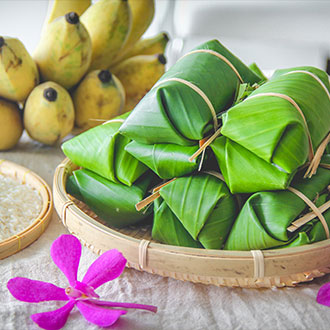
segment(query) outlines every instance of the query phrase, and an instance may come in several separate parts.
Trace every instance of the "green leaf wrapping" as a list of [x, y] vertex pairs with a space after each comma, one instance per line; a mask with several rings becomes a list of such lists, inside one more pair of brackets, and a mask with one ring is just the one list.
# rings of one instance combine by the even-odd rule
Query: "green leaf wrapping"
[[[317, 241], [325, 238], [324, 228], [317, 218], [301, 228], [292, 234], [287, 231], [287, 227], [301, 215], [303, 211], [308, 211], [308, 207], [303, 200], [290, 191], [286, 190], [284, 191], [270, 191], [258, 192], [249, 197], [239, 214], [228, 237], [224, 249], [233, 250], [267, 249], [289, 244], [295, 246]], [[310, 179], [303, 179], [303, 171], [300, 171], [295, 177], [291, 186], [295, 188], [312, 200], [330, 184], [330, 170], [320, 167], [315, 175]], [[323, 214], [330, 226], [330, 213], [329, 210]], [[328, 164], [330, 163], [330, 155], [325, 155], [322, 161]]]
[[[227, 63], [215, 56], [208, 53], [193, 53], [182, 58], [163, 75], [159, 82], [164, 82], [153, 87], [139, 103], [122, 126], [120, 132], [131, 139], [144, 144], [151, 144], [166, 143], [184, 145], [191, 145], [196, 144], [195, 140], [200, 140], [213, 129], [213, 118], [209, 107], [202, 97], [190, 87], [181, 82], [175, 81], [164, 81], [168, 79], [178, 78], [192, 83], [205, 93], [217, 113], [227, 109], [232, 103], [240, 82], [237, 76]], [[207, 49], [220, 53], [232, 63], [242, 77], [244, 81], [253, 84], [261, 79], [255, 74], [216, 40], [212, 40], [203, 44], [195, 49]]]
[[129, 186], [138, 179], [141, 175], [147, 171], [147, 167], [125, 151], [125, 146], [132, 140], [119, 134], [119, 128], [122, 124], [121, 119], [125, 119], [128, 115], [127, 113], [109, 122], [91, 129], [63, 143], [62, 149], [65, 154], [71, 161], [77, 165], [88, 169], [113, 182], [120, 182]]
[[182, 176], [190, 173], [197, 169], [198, 165], [197, 158], [192, 162], [189, 161], [189, 157], [198, 150], [198, 146], [182, 146], [171, 144], [159, 144], [151, 145], [143, 144], [133, 141], [126, 145], [125, 150], [156, 173], [161, 179], [169, 179]]
[[276, 190], [285, 189], [293, 176], [293, 175], [280, 170], [271, 164], [258, 157], [250, 151], [231, 140], [223, 136], [221, 136], [210, 145], [218, 161], [221, 173], [222, 173], [229, 188], [232, 193], [247, 193], [256, 191], [271, 190]]
[[[226, 141], [221, 138], [216, 140], [211, 146], [217, 156], [220, 168], [232, 193], [249, 192], [255, 192], [263, 190], [285, 189], [289, 183], [297, 169], [307, 161], [309, 150], [308, 137], [302, 115], [289, 101], [275, 96], [265, 96], [253, 97], [263, 93], [279, 93], [291, 97], [299, 106], [304, 114], [310, 134], [314, 151], [329, 132], [330, 122], [330, 101], [326, 91], [317, 80], [305, 73], [297, 73], [287, 74], [284, 70], [281, 75], [277, 73], [274, 78], [257, 89], [246, 99], [229, 110], [222, 116], [223, 124], [221, 131]], [[321, 80], [325, 82], [325, 73], [320, 70], [316, 70], [306, 67], [304, 71], [314, 71]], [[323, 84], [329, 89], [329, 83]], [[259, 179], [257, 175], [257, 168], [259, 172]]]
[[150, 173], [139, 178], [136, 183], [129, 187], [119, 183], [115, 183], [104, 178], [86, 169], [74, 171], [72, 176], [68, 178], [67, 187], [68, 193], [87, 204], [94, 212], [110, 225], [119, 228], [134, 224], [146, 218], [151, 212], [151, 208], [145, 212], [136, 210], [135, 205], [145, 197], [148, 189], [154, 177]]
[[198, 241], [194, 240], [181, 223], [175, 215], [169, 208], [166, 203], [166, 202], [159, 198], [154, 201], [154, 217], [152, 231], [152, 237], [160, 242], [172, 245], [190, 247], [198, 248], [202, 247]]
[[225, 183], [211, 174], [200, 173], [194, 175], [178, 178], [172, 182], [163, 187], [159, 191], [161, 196], [171, 210], [180, 221], [184, 227], [194, 240], [198, 240], [205, 248], [212, 249], [220, 249], [227, 236], [236, 217], [238, 208], [235, 197], [231, 195]]

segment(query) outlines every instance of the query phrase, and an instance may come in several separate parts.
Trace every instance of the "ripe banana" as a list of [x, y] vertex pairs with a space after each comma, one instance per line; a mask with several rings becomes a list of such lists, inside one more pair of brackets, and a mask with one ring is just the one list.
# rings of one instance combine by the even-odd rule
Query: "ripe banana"
[[154, 0], [128, 0], [132, 15], [132, 23], [131, 30], [129, 34], [128, 38], [119, 56], [121, 58], [125, 53], [131, 49], [134, 45], [141, 37], [147, 29], [151, 23], [154, 17], [155, 7]]
[[[119, 60], [122, 61], [133, 56], [142, 55], [164, 54], [169, 39], [168, 35], [164, 32], [153, 37], [144, 39], [139, 39], [131, 49], [125, 53], [125, 55]], [[113, 65], [115, 65], [119, 62], [117, 62]]]
[[22, 43], [18, 39], [7, 37], [0, 37], [0, 96], [13, 101], [22, 102], [26, 99], [30, 92], [39, 82], [39, 76], [36, 64], [31, 57]]
[[60, 142], [65, 136], [71, 132], [74, 124], [74, 107], [69, 93], [62, 87], [56, 83], [52, 82], [46, 82], [36, 87], [31, 93], [26, 101], [24, 113], [24, 125], [30, 137], [35, 140], [48, 145], [52, 145]]
[[71, 12], [57, 19], [48, 25], [42, 36], [34, 55], [34, 58], [38, 65], [42, 79], [45, 81], [50, 80], [58, 83], [68, 89], [76, 85], [87, 71], [90, 65], [92, 48], [91, 40], [87, 31], [84, 26], [80, 23], [78, 14]]
[[47, 14], [42, 30], [43, 32], [47, 27], [47, 25], [57, 18], [65, 15], [66, 14], [70, 12], [74, 12], [81, 16], [86, 9], [91, 5], [91, 0], [49, 0], [48, 5], [48, 10]]
[[84, 13], [91, 4], [91, 0], [49, 0], [47, 17], [45, 21], [47, 24], [52, 22], [53, 20], [70, 12], [74, 12], [78, 14], [80, 16]]
[[120, 63], [111, 70], [123, 84], [126, 94], [126, 101], [124, 109], [124, 112], [131, 111], [141, 99], [152, 87], [165, 72], [166, 59], [161, 53], [156, 55], [141, 55], [132, 57]]
[[122, 48], [130, 31], [131, 25], [131, 13], [128, 5], [127, 0], [100, 0], [88, 8], [81, 18], [82, 23], [85, 25], [91, 37], [93, 50], [92, 53], [92, 60], [90, 68], [90, 71], [97, 69], [107, 69]]
[[23, 130], [23, 126], [19, 108], [18, 108], [17, 104], [1, 99], [0, 100], [0, 150], [6, 150], [14, 147], [20, 138], [22, 134]]
[[73, 94], [73, 100], [75, 108], [75, 120], [76, 126], [85, 130], [89, 128], [94, 127], [120, 114], [125, 102], [125, 92], [122, 85], [118, 79], [107, 70], [96, 70], [89, 73], [79, 85]]

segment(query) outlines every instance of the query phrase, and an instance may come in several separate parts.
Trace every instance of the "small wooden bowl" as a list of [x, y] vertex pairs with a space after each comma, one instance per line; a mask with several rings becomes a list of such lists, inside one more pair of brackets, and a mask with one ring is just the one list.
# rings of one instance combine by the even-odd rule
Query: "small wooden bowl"
[[40, 193], [42, 200], [42, 208], [40, 213], [33, 223], [22, 231], [0, 242], [0, 259], [3, 259], [20, 251], [38, 239], [45, 230], [50, 221], [53, 209], [53, 203], [51, 190], [45, 181], [36, 174], [26, 168], [6, 160], [0, 160], [0, 172], [15, 179], [23, 184], [27, 183], [34, 188]]
[[66, 193], [66, 179], [77, 167], [66, 158], [56, 169], [54, 177], [53, 191], [55, 207], [64, 224], [70, 232], [79, 238], [83, 244], [98, 254], [115, 248], [121, 251], [128, 261], [128, 266], [140, 270], [159, 275], [192, 282], [222, 286], [254, 288], [262, 288], [294, 286], [301, 282], [310, 281], [317, 277], [330, 273], [330, 239], [308, 245], [297, 247], [259, 251], [227, 251], [180, 247], [162, 244], [151, 239], [151, 226], [140, 226], [117, 229], [109, 227], [99, 218], [83, 203], [74, 199]]

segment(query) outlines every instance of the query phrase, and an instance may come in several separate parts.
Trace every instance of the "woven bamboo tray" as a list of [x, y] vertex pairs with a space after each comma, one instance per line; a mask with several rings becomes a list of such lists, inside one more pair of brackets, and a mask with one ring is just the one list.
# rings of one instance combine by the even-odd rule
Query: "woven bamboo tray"
[[40, 193], [42, 200], [42, 208], [40, 213], [33, 223], [22, 231], [5, 240], [0, 241], [0, 259], [3, 259], [20, 251], [38, 239], [45, 230], [50, 221], [53, 209], [53, 203], [51, 190], [45, 181], [36, 174], [26, 168], [9, 161], [4, 160], [0, 160], [0, 172], [13, 178], [24, 184], [28, 184], [34, 188]]
[[55, 207], [64, 224], [70, 232], [79, 238], [83, 244], [96, 253], [101, 254], [107, 250], [115, 248], [121, 251], [128, 261], [128, 266], [140, 270], [185, 281], [222, 286], [256, 288], [262, 288], [294, 286], [301, 282], [310, 281], [317, 277], [330, 273], [330, 239], [316, 243], [299, 247], [274, 250], [256, 251], [230, 251], [214, 250], [180, 247], [162, 244], [151, 239], [151, 226], [140, 226], [118, 229], [109, 227], [99, 218], [83, 203], [68, 195], [65, 187], [66, 179], [77, 167], [66, 158], [57, 168], [54, 175], [53, 194]]

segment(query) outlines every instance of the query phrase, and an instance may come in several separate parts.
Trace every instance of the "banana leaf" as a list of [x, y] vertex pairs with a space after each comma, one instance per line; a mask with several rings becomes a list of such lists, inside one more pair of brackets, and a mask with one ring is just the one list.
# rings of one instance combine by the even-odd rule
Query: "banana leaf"
[[[231, 195], [225, 183], [218, 178], [210, 174], [204, 173], [199, 173], [189, 176], [181, 177], [162, 187], [159, 191], [160, 195], [163, 199], [169, 208], [179, 220], [190, 235], [195, 241], [199, 241], [202, 246], [208, 249], [218, 249], [222, 248], [224, 242], [238, 213], [237, 199]], [[166, 227], [166, 223], [162, 225]]]
[[122, 124], [122, 120], [125, 120], [129, 113], [126, 113], [105, 124], [95, 127], [67, 141], [62, 144], [62, 149], [65, 155], [75, 164], [90, 170], [114, 182], [120, 182], [126, 185], [130, 186], [144, 173], [149, 169], [142, 163], [125, 151], [125, 146], [132, 141], [128, 138], [119, 134], [119, 128]]
[[126, 145], [125, 150], [134, 157], [154, 171], [161, 179], [169, 179], [182, 176], [194, 172], [198, 167], [198, 163], [197, 158], [192, 162], [189, 161], [189, 157], [198, 150], [198, 146], [182, 146], [171, 144], [159, 144], [151, 145], [143, 144], [133, 141]]
[[[295, 246], [309, 243], [324, 239], [326, 238], [322, 224], [316, 219], [292, 233], [286, 231], [289, 225], [303, 214], [309, 212], [308, 207], [302, 199], [290, 191], [286, 190], [280, 191], [270, 191], [258, 192], [249, 197], [239, 214], [236, 220], [225, 244], [225, 249], [232, 250], [242, 250], [265, 249], [278, 247], [286, 245], [291, 246]], [[298, 172], [293, 181], [291, 186], [295, 188], [301, 192], [311, 200], [314, 200], [319, 194], [323, 195], [318, 204], [323, 203], [329, 196], [329, 192], [326, 188], [330, 183], [330, 170], [319, 167], [317, 173], [310, 179], [303, 179], [303, 171]], [[330, 227], [330, 209], [323, 214]], [[330, 165], [330, 155], [324, 155], [322, 161]]]
[[[213, 117], [210, 109], [205, 100], [192, 88], [181, 82], [169, 80], [174, 78], [184, 80], [192, 83], [205, 93], [212, 104], [216, 113], [222, 112], [232, 104], [240, 82], [239, 78], [228, 64], [214, 55], [207, 53], [194, 53], [182, 58], [163, 75], [159, 81], [145, 96], [139, 103], [121, 127], [120, 132], [131, 139], [141, 143], [148, 144], [168, 143], [182, 145], [196, 145], [196, 140], [200, 140], [211, 132], [214, 126]], [[212, 40], [201, 45], [194, 50], [203, 49], [214, 51], [222, 55], [229, 60], [239, 73], [244, 82], [252, 84], [261, 80], [258, 76], [231, 53], [217, 40]]]
[[254, 61], [253, 63], [249, 65], [249, 67], [254, 73], [260, 77], [260, 81], [258, 82], [259, 84], [268, 80], [268, 79], [264, 74], [257, 64]]
[[[326, 239], [326, 235], [322, 225], [318, 218], [311, 221], [305, 225], [299, 233], [298, 237], [289, 244], [283, 247], [291, 247], [309, 244]], [[325, 194], [321, 195], [315, 203], [316, 206], [319, 207], [328, 201], [330, 197], [328, 193], [323, 193]], [[330, 210], [328, 209], [324, 214], [328, 227], [330, 227]]]
[[147, 191], [155, 177], [149, 173], [139, 178], [136, 183], [129, 187], [119, 183], [115, 183], [100, 176], [93, 172], [86, 169], [73, 171], [73, 175], [68, 178], [66, 188], [68, 193], [87, 204], [91, 209], [109, 225], [119, 228], [134, 224], [141, 221], [149, 216], [152, 212], [152, 208], [139, 212], [135, 209], [135, 204], [141, 201], [146, 195]]
[[194, 240], [174, 214], [169, 208], [162, 198], [159, 198], [154, 201], [154, 217], [152, 231], [152, 237], [157, 240], [163, 243], [172, 245], [189, 247], [198, 248], [202, 247], [198, 241]]
[[[286, 95], [293, 99], [299, 106], [303, 113], [306, 120], [314, 152], [329, 132], [330, 124], [330, 100], [326, 91], [330, 89], [326, 73], [320, 70], [307, 67], [284, 70], [276, 73], [272, 79], [255, 90], [242, 102], [233, 107], [222, 115], [223, 125], [221, 131], [222, 137], [215, 140], [210, 146], [218, 158], [219, 166], [232, 193], [251, 193], [263, 190], [285, 189], [292, 179], [298, 168], [306, 163], [309, 155], [309, 140], [303, 117], [295, 107], [288, 101], [280, 97], [265, 95], [256, 96], [262, 93], [278, 93]], [[324, 84], [325, 90], [319, 82], [308, 74], [299, 72], [287, 74], [298, 69], [310, 72], [317, 76]]]

